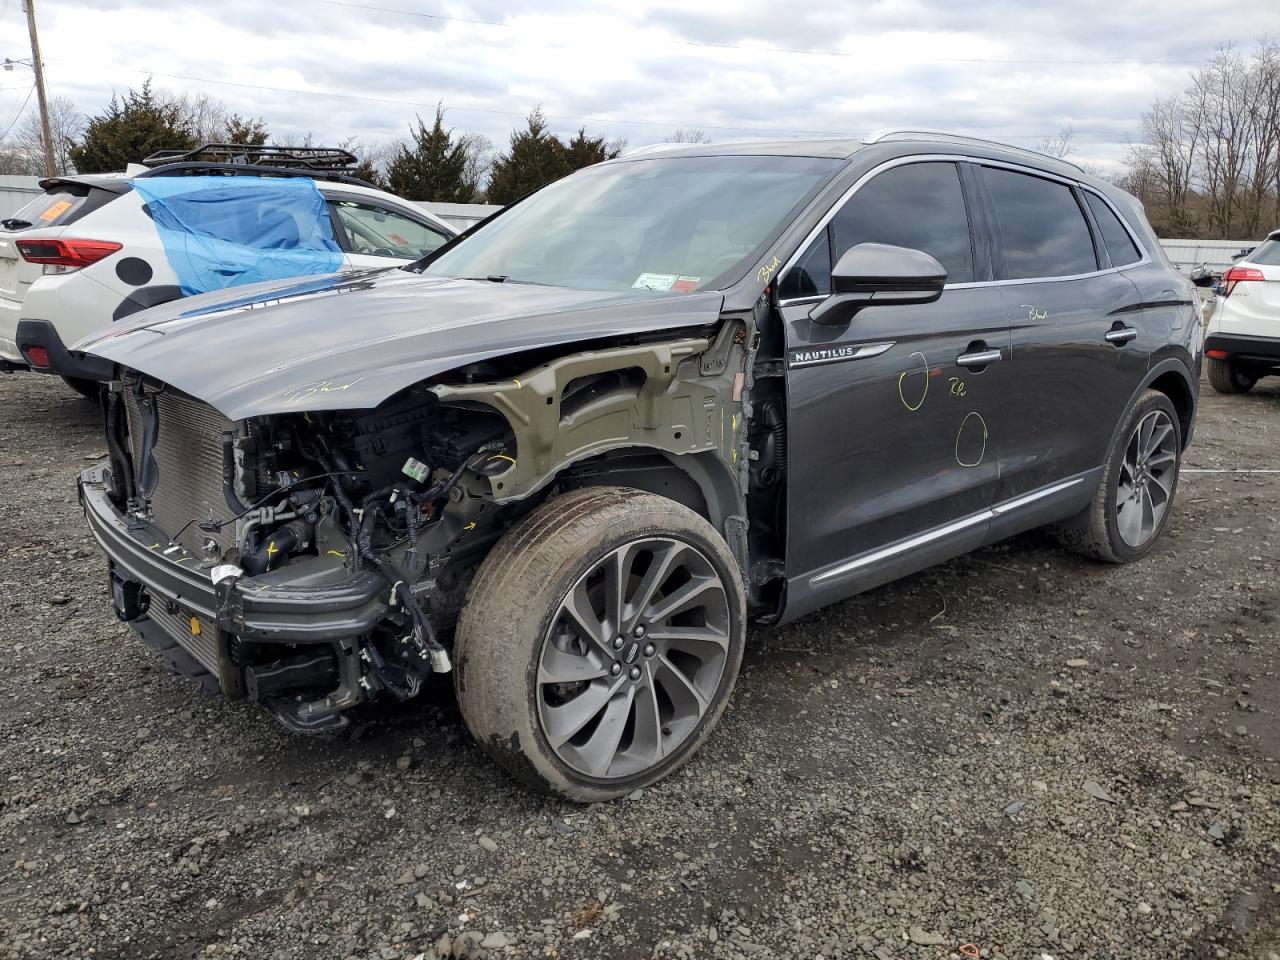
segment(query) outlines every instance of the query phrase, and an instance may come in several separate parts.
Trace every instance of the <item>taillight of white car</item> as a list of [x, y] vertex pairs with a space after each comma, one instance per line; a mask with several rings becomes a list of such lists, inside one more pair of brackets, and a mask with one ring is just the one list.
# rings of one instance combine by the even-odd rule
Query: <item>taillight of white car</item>
[[26, 262], [45, 265], [44, 273], [62, 273], [87, 267], [109, 256], [122, 249], [122, 244], [110, 241], [68, 238], [51, 239], [25, 238], [14, 241], [18, 251]]
[[1262, 270], [1254, 267], [1233, 266], [1223, 275], [1223, 296], [1230, 296], [1237, 285], [1244, 282], [1262, 282], [1266, 279]]

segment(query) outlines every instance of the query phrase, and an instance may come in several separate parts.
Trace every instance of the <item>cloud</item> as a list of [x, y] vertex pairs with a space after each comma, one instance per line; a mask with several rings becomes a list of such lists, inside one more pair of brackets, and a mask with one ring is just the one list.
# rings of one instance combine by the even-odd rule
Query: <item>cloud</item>
[[[1112, 165], [1121, 162], [1150, 99], [1182, 89], [1191, 70], [1239, 32], [1236, 0], [1077, 0], [1073, 4], [980, 0], [959, 5], [951, 0], [814, 0], [802, 6], [763, 2], [702, 4], [509, 0], [283, 0], [269, 5], [253, 0], [194, 5], [182, 0], [97, 0], [42, 4], [40, 25], [51, 93], [69, 96], [88, 114], [100, 111], [112, 95], [152, 75], [158, 88], [212, 94], [240, 114], [263, 117], [274, 134], [335, 142], [354, 135], [367, 144], [404, 136], [415, 114], [429, 115], [441, 101], [454, 128], [481, 133], [501, 147], [529, 109], [541, 105], [558, 133], [581, 127], [637, 146], [662, 140], [678, 128], [702, 128], [716, 140], [859, 134], [881, 126], [937, 127], [1028, 145], [1072, 122], [1077, 156]], [[0, 17], [0, 38], [9, 57], [26, 53], [25, 24], [16, 4]], [[1249, 35], [1280, 34], [1280, 4], [1251, 7]], [[25, 90], [0, 90], [0, 120], [15, 113]], [[5, 87], [23, 87], [17, 72]], [[402, 11], [440, 14], [445, 20]]]

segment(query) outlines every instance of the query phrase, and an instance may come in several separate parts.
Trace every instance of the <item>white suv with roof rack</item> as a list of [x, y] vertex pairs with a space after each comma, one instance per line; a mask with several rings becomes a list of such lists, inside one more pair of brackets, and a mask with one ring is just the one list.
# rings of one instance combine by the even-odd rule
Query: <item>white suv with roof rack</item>
[[1261, 377], [1280, 375], [1280, 230], [1276, 230], [1224, 273], [1219, 289], [1220, 295], [1218, 306], [1209, 320], [1204, 351], [1211, 385], [1220, 393], [1241, 393], [1249, 391]]
[[110, 370], [75, 353], [73, 345], [138, 311], [188, 295], [282, 277], [391, 267], [413, 262], [452, 239], [458, 231], [423, 208], [350, 176], [356, 157], [343, 150], [207, 144], [192, 151], [162, 151], [120, 173], [55, 177], [40, 181], [44, 192], [0, 224], [0, 370], [30, 370], [61, 375], [80, 392], [96, 396], [97, 381], [110, 377]]

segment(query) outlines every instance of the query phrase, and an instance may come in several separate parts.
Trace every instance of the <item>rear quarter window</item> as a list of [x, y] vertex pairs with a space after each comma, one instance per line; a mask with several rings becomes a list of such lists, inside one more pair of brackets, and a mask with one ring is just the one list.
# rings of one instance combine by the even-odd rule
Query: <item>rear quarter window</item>
[[54, 227], [68, 225], [112, 199], [116, 195], [87, 186], [59, 186], [31, 200], [4, 222], [11, 229], [25, 229], [29, 227]]
[[1141, 254], [1129, 233], [1108, 204], [1099, 196], [1089, 191], [1083, 191], [1100, 231], [1113, 267], [1120, 267], [1137, 262], [1141, 259]]

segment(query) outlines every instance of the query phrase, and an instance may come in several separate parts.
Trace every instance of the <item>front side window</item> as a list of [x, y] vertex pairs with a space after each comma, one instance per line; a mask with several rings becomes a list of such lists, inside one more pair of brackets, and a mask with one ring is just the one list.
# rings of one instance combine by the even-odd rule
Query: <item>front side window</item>
[[347, 237], [349, 252], [358, 254], [416, 260], [442, 246], [448, 237], [420, 222], [382, 207], [345, 200], [333, 200], [333, 206], [340, 225]]
[[1098, 265], [1088, 225], [1070, 187], [1062, 183], [1001, 168], [987, 167], [982, 169], [990, 191], [1002, 238], [1008, 279], [1027, 279], [1072, 276], [1097, 271]]
[[498, 216], [421, 268], [426, 275], [469, 278], [499, 277], [514, 281], [597, 290], [645, 289], [662, 293], [713, 289], [737, 279], [747, 267], [767, 253], [766, 245], [789, 222], [797, 207], [833, 175], [843, 161], [820, 158], [780, 156], [656, 157], [591, 166], [547, 187]]
[[867, 242], [880, 243], [921, 250], [933, 256], [946, 270], [948, 284], [974, 281], [973, 256], [969, 225], [958, 169], [954, 163], [930, 161], [889, 168], [859, 188], [832, 220], [832, 249], [835, 262], [854, 245]]
[[1115, 213], [1102, 198], [1091, 192], [1085, 191], [1085, 196], [1101, 234], [1113, 267], [1120, 267], [1138, 262], [1142, 256], [1132, 238]]

